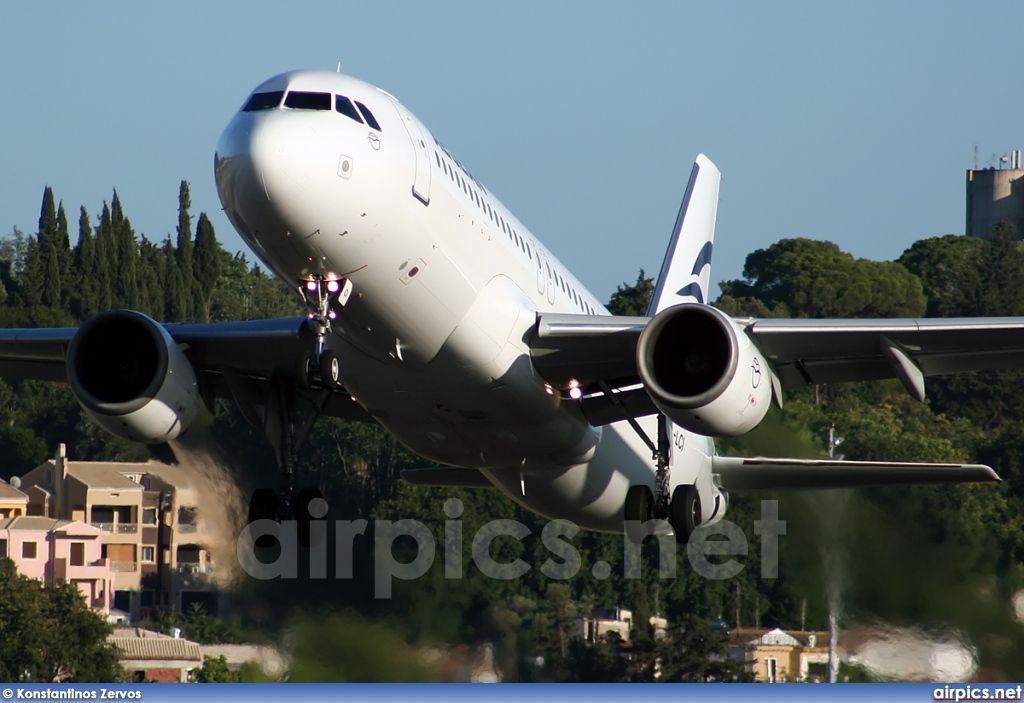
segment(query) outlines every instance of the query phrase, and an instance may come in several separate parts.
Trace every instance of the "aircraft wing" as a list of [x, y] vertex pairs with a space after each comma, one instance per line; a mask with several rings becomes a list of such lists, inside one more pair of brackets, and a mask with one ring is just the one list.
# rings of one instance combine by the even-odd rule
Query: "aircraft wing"
[[1001, 480], [989, 466], [979, 465], [935, 464], [890, 462], [844, 461], [723, 457], [717, 456], [713, 458], [712, 473], [717, 484], [725, 491], [740, 492], [767, 490], [801, 490], [857, 488], [910, 484], [971, 482], [992, 482]]
[[[915, 398], [925, 398], [924, 378], [929, 376], [1024, 366], [1024, 317], [999, 318], [950, 318], [834, 320], [741, 318], [735, 320], [771, 363], [783, 390], [811, 384], [898, 378]], [[636, 342], [650, 318], [556, 314], [540, 314], [531, 345], [532, 360], [543, 378], [560, 388], [575, 380], [583, 389], [582, 405], [592, 423], [599, 424], [656, 412], [640, 383], [636, 354]]]
[[[163, 325], [174, 340], [181, 345], [194, 368], [205, 398], [209, 401], [213, 397], [235, 400], [250, 423], [260, 425], [256, 407], [263, 404], [274, 376], [280, 374], [293, 376], [300, 355], [312, 347], [311, 334], [304, 317], [217, 323], [176, 323]], [[0, 329], [0, 377], [11, 379], [28, 379], [67, 382], [66, 353], [76, 328], [26, 329]], [[297, 390], [299, 398], [314, 406], [321, 407], [324, 414], [360, 421], [374, 422], [373, 418], [344, 391], [328, 392], [319, 389]]]

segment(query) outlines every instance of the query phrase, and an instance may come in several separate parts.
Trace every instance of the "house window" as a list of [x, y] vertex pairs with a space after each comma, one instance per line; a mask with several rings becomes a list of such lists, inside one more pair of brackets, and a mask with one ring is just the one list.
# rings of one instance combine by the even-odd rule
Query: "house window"
[[143, 510], [143, 525], [153, 525], [157, 524], [156, 513], [156, 508], [147, 508]]
[[154, 547], [150, 546], [141, 546], [141, 560], [144, 562], [152, 562], [155, 560], [154, 553]]
[[767, 680], [769, 683], [773, 683], [777, 682], [777, 660], [774, 658], [766, 658]]
[[37, 542], [24, 542], [22, 549], [22, 557], [26, 559], [37, 559]]
[[71, 566], [84, 566], [85, 562], [85, 546], [84, 542], [74, 542], [70, 544], [70, 562]]

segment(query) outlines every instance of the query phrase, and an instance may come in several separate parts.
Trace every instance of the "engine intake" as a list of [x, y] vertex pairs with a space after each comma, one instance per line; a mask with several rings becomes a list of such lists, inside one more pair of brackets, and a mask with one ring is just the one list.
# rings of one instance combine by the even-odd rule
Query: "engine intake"
[[117, 310], [101, 314], [87, 320], [72, 337], [67, 354], [67, 375], [71, 389], [87, 414], [104, 429], [119, 437], [147, 443], [160, 443], [176, 438], [186, 430], [197, 414], [200, 400], [195, 372], [186, 356], [162, 325], [137, 311]]
[[660, 312], [645, 328], [638, 343], [637, 360], [640, 376], [655, 405], [674, 422], [690, 430], [711, 436], [735, 436], [751, 431], [764, 418], [771, 400], [771, 371], [756, 345], [737, 323], [716, 308], [694, 303], [685, 303]]

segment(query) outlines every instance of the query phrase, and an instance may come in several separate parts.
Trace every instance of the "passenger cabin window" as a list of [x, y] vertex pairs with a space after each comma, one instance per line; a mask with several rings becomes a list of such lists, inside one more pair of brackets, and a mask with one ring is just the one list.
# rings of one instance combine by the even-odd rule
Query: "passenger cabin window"
[[243, 108], [244, 112], [267, 110], [277, 108], [280, 104], [285, 92], [281, 91], [258, 93], [251, 96], [247, 103]]
[[290, 91], [285, 100], [285, 107], [294, 109], [327, 111], [331, 110], [331, 94], [327, 93]]
[[366, 122], [370, 127], [378, 131], [382, 131], [380, 126], [368, 108], [362, 103], [356, 100], [356, 103]]
[[364, 122], [350, 99], [344, 96], [336, 95], [335, 98], [335, 107], [338, 112], [361, 124]]

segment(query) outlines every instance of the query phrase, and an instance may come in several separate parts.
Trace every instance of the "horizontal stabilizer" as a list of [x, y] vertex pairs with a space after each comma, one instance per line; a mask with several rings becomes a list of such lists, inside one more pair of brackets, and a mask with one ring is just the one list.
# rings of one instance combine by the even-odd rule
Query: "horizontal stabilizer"
[[713, 473], [722, 490], [738, 492], [768, 490], [808, 490], [871, 487], [897, 485], [1000, 481], [999, 477], [990, 467], [982, 465], [815, 460], [723, 457], [715, 456], [713, 460]]
[[448, 467], [432, 467], [428, 468], [407, 469], [401, 471], [401, 478], [415, 485], [441, 487], [461, 487], [466, 488], [493, 487], [493, 484], [476, 469], [471, 469]]

